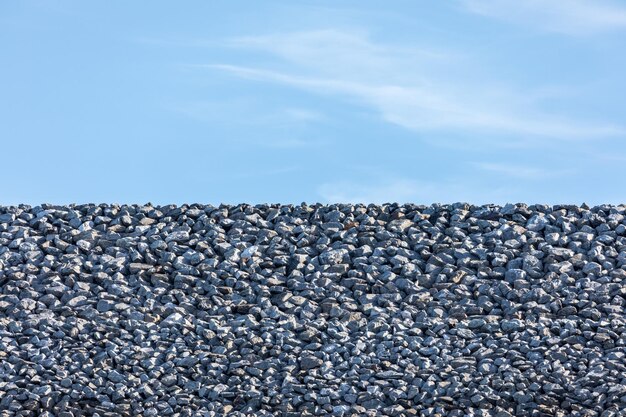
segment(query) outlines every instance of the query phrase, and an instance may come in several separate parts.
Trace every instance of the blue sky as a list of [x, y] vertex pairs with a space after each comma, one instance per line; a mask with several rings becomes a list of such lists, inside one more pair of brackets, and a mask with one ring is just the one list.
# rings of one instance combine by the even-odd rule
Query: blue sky
[[96, 202], [143, 203], [381, 202], [564, 203], [626, 203], [626, 76], [626, 1], [576, 0], [328, 1], [233, 1], [171, 1], [36, 1], [0, 2], [0, 147], [3, 181], [0, 204]]

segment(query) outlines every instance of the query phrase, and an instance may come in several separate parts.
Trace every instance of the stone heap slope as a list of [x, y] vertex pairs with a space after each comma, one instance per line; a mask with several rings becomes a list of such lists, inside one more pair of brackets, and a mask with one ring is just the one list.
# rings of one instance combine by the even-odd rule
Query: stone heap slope
[[449, 205], [221, 205], [93, 205], [0, 207], [0, 416], [9, 416], [223, 416], [619, 416], [626, 407], [626, 219], [624, 206], [478, 206], [461, 203]]

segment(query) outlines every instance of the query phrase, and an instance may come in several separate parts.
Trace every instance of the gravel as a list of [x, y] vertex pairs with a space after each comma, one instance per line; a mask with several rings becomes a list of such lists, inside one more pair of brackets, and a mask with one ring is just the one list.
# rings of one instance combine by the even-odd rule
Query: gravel
[[47, 416], [320, 416], [621, 416], [626, 408], [626, 208], [622, 206], [556, 206], [509, 204], [502, 206], [446, 205], [247, 205], [227, 206], [52, 205], [0, 207], [0, 416]]

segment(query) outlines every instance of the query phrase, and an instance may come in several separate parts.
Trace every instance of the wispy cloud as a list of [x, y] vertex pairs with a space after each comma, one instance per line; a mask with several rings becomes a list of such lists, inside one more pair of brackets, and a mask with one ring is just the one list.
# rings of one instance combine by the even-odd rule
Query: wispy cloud
[[266, 133], [261, 141], [258, 136], [249, 137], [237, 135], [229, 140], [246, 142], [254, 146], [282, 149], [324, 146], [328, 143], [322, 138], [315, 138], [304, 129], [312, 124], [325, 122], [327, 116], [319, 111], [301, 107], [281, 107], [265, 106], [257, 100], [234, 99], [219, 101], [192, 101], [177, 103], [169, 103], [163, 107], [185, 117], [214, 126], [219, 125], [225, 126], [229, 129], [233, 129], [232, 115], [246, 114], [245, 118], [239, 118], [233, 128], [238, 129], [243, 126], [262, 130]]
[[502, 20], [536, 27], [542, 30], [572, 35], [583, 35], [609, 31], [616, 29], [626, 29], [626, 8], [623, 3], [605, 0], [469, 0], [460, 0], [466, 9], [473, 13]]
[[246, 179], [262, 177], [269, 177], [280, 176], [297, 172], [302, 170], [301, 168], [296, 166], [285, 166], [283, 167], [270, 167], [259, 169], [257, 169], [250, 167], [247, 169], [237, 171], [229, 175], [233, 179]]
[[413, 181], [401, 179], [390, 182], [374, 185], [345, 181], [326, 183], [320, 185], [317, 191], [321, 198], [326, 202], [367, 203], [409, 202], [414, 201], [420, 193], [420, 189], [425, 194], [429, 191], [424, 188], [431, 188], [431, 184], [425, 185]]
[[289, 126], [297, 124], [306, 124], [324, 121], [326, 117], [321, 111], [299, 107], [287, 107], [263, 106], [264, 102], [254, 99], [231, 99], [218, 101], [190, 101], [178, 103], [169, 103], [165, 107], [177, 113], [200, 121], [215, 122], [228, 119], [230, 115], [243, 113], [247, 116], [238, 122], [255, 125]]
[[286, 85], [313, 93], [337, 96], [375, 110], [387, 122], [419, 132], [440, 131], [455, 131], [517, 136], [540, 136], [566, 140], [605, 137], [624, 134], [624, 128], [614, 125], [571, 120], [565, 117], [554, 115], [550, 116], [528, 103], [528, 92], [492, 86], [489, 82], [471, 87], [461, 79], [440, 79], [437, 75], [437, 67], [443, 65], [459, 65], [452, 54], [391, 46], [372, 42], [363, 34], [330, 30], [240, 38], [230, 41], [231, 45], [263, 51], [279, 58], [274, 69], [224, 64], [208, 64], [205, 68], [227, 72], [240, 77]]
[[316, 122], [324, 120], [325, 116], [320, 112], [312, 110], [300, 108], [285, 108], [284, 111], [284, 115], [289, 118], [293, 120], [304, 122]]
[[626, 162], [626, 155], [619, 153], [615, 154], [611, 154], [603, 152], [596, 152], [589, 155], [594, 158], [594, 159], [599, 161], [606, 162]]
[[542, 168], [513, 164], [481, 162], [477, 162], [472, 164], [479, 169], [497, 174], [520, 179], [529, 180], [536, 180], [560, 175], [565, 173], [562, 171], [556, 171]]
[[460, 201], [470, 201], [474, 203], [500, 203], [511, 201], [515, 191], [512, 186], [502, 187], [497, 186], [478, 190], [476, 186], [470, 187], [460, 181], [436, 182], [415, 180], [403, 178], [389, 178], [375, 183], [366, 183], [359, 181], [342, 181], [323, 183], [318, 187], [317, 192], [323, 202], [332, 203], [342, 202], [353, 203], [375, 203], [379, 204], [392, 202], [403, 203], [409, 202], [430, 204], [434, 202], [449, 203]]

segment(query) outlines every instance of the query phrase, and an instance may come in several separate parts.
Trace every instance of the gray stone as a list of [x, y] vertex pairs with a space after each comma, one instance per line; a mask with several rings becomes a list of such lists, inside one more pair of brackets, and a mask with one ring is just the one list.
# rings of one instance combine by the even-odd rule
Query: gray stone
[[125, 381], [125, 377], [116, 370], [113, 370], [108, 373], [108, 379], [113, 382], [116, 383], [120, 383], [124, 381]]
[[524, 329], [524, 324], [521, 320], [517, 319], [513, 319], [511, 320], [502, 320], [501, 323], [501, 329], [505, 332], [512, 332], [519, 331]]
[[526, 224], [526, 228], [531, 231], [538, 232], [544, 229], [551, 222], [545, 216], [538, 214], [531, 217]]
[[323, 364], [323, 360], [316, 357], [311, 356], [307, 356], [300, 359], [300, 365], [301, 369], [306, 370], [315, 368], [319, 367]]
[[86, 296], [78, 296], [74, 297], [67, 301], [66, 305], [69, 307], [77, 307], [86, 304], [88, 301]]
[[16, 218], [14, 214], [10, 213], [6, 213], [4, 214], [0, 214], [0, 223], [9, 223], [13, 222]]
[[335, 250], [331, 250], [324, 252], [319, 255], [320, 263], [328, 265], [333, 265], [337, 264], [342, 263], [343, 259], [348, 255], [348, 251], [344, 249], [337, 249]]
[[174, 241], [175, 242], [185, 242], [189, 240], [189, 232], [185, 231], [175, 231], [170, 234], [166, 237], [165, 241], [168, 242]]
[[177, 313], [173, 313], [163, 320], [160, 324], [163, 326], [183, 325], [185, 323], [185, 319], [184, 318], [181, 314], [176, 312]]
[[113, 309], [114, 307], [114, 302], [107, 300], [99, 300], [96, 306], [97, 310], [102, 313], [107, 312]]
[[480, 318], [476, 318], [469, 321], [468, 326], [471, 329], [477, 329], [481, 328], [486, 325], [486, 321], [484, 319]]

